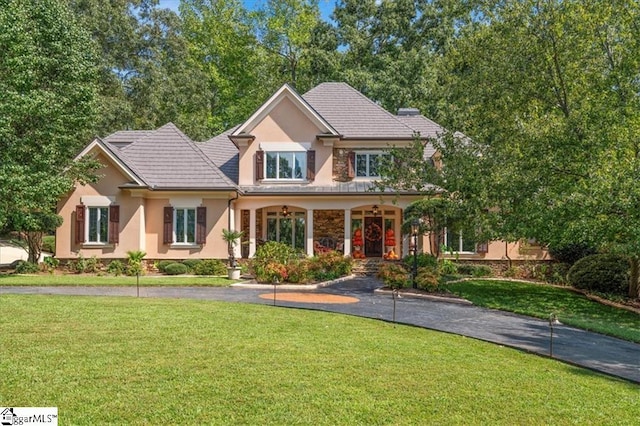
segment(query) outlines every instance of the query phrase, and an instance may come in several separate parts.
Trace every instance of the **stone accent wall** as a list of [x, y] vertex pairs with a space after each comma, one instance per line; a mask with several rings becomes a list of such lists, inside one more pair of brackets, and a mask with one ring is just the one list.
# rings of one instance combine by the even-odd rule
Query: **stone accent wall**
[[336, 243], [342, 245], [344, 242], [344, 223], [345, 219], [344, 210], [314, 210], [313, 220], [314, 236], [314, 242], [319, 239], [328, 237], [334, 239]]
[[347, 182], [353, 179], [348, 177], [348, 160], [349, 150], [344, 148], [333, 148], [333, 180], [341, 182]]

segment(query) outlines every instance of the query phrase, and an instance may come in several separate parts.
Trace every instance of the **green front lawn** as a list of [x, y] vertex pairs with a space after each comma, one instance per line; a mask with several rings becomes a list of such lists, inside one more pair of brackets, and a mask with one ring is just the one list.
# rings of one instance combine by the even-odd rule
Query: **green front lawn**
[[363, 425], [386, 424], [635, 424], [640, 407], [639, 386], [545, 358], [467, 338], [368, 319], [328, 313], [278, 308], [269, 306], [191, 300], [4, 295], [0, 299], [2, 307], [0, 358], [0, 401], [7, 406], [58, 406], [61, 424], [359, 424]]
[[555, 313], [561, 322], [568, 325], [609, 335], [636, 342], [640, 342], [640, 314], [602, 304], [588, 299], [584, 296], [565, 289], [542, 284], [494, 280], [470, 280], [456, 282], [447, 284], [447, 288], [454, 293], [480, 306], [541, 318], [548, 319], [551, 313]]
[[[136, 276], [101, 276], [85, 274], [46, 274], [30, 275], [0, 274], [0, 286], [136, 286]], [[169, 276], [165, 275], [149, 276], [144, 275], [140, 277], [139, 285], [144, 286], [227, 286], [235, 282], [225, 277], [197, 276]]]

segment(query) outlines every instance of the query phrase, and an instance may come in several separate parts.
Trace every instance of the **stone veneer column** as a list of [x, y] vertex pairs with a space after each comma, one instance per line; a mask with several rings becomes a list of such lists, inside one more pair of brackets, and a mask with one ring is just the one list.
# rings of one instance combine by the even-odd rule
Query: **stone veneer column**
[[343, 247], [345, 256], [351, 254], [351, 233], [352, 235], [351, 226], [351, 209], [345, 209], [344, 214], [344, 245]]
[[249, 258], [253, 257], [255, 253], [256, 249], [256, 209], [251, 208], [249, 212], [250, 212], [250, 217], [249, 221], [250, 225], [249, 230]]
[[306, 218], [306, 252], [309, 257], [314, 255], [313, 232], [313, 222], [314, 210], [308, 208]]

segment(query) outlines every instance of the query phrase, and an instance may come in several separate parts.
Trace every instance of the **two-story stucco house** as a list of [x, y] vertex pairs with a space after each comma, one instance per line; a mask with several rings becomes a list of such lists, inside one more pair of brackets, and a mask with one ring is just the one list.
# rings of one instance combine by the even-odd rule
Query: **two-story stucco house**
[[[57, 230], [56, 257], [65, 259], [94, 256], [105, 259], [125, 258], [128, 250], [144, 250], [148, 259], [227, 258], [227, 248], [221, 239], [224, 228], [244, 231], [243, 243], [238, 248], [237, 257], [251, 257], [261, 242], [274, 240], [287, 243], [311, 255], [323, 250], [336, 249], [347, 255], [372, 258], [380, 257], [392, 250], [400, 256], [408, 254], [408, 239], [400, 231], [403, 209], [421, 195], [413, 192], [387, 193], [369, 191], [378, 177], [378, 160], [387, 147], [409, 145], [417, 135], [426, 140], [437, 137], [444, 129], [412, 109], [401, 110], [398, 116], [390, 113], [345, 83], [322, 83], [302, 96], [286, 84], [243, 123], [205, 142], [193, 142], [172, 123], [150, 131], [121, 131], [91, 142], [78, 156], [94, 156], [103, 163], [102, 178], [95, 184], [79, 185], [58, 204], [65, 223]], [[447, 235], [444, 243], [464, 257], [489, 260], [522, 258], [519, 245], [496, 242], [479, 245], [458, 235]], [[427, 144], [425, 162], [436, 153], [431, 145]], [[537, 249], [527, 256], [540, 259], [545, 254]], [[419, 243], [428, 252], [429, 238]]]

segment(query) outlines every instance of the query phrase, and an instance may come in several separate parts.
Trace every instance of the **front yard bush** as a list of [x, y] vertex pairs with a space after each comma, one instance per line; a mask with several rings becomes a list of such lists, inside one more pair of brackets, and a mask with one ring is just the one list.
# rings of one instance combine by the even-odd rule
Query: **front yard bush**
[[385, 263], [379, 266], [377, 277], [381, 279], [386, 286], [395, 289], [400, 289], [408, 286], [409, 282], [409, 274], [406, 268], [400, 264], [392, 263]]
[[487, 277], [493, 274], [492, 268], [487, 265], [477, 265], [465, 264], [461, 264], [457, 266], [457, 273], [463, 275], [467, 275], [475, 277]]
[[271, 283], [276, 282], [283, 282], [288, 276], [286, 271], [287, 265], [300, 260], [301, 254], [296, 250], [287, 244], [271, 241], [263, 244], [257, 248], [254, 258], [250, 262], [250, 269], [258, 282]]
[[302, 259], [302, 260], [290, 262], [286, 267], [287, 271], [287, 281], [291, 283], [298, 284], [305, 283], [311, 280], [309, 269], [309, 261], [306, 259]]
[[340, 252], [334, 251], [331, 251], [322, 253], [309, 259], [308, 269], [312, 279], [317, 281], [330, 280], [351, 274], [353, 265], [353, 261], [351, 258], [343, 256]]
[[162, 260], [158, 262], [156, 266], [159, 272], [164, 273], [166, 273], [166, 268], [167, 266], [178, 262], [175, 261], [173, 260]]
[[418, 268], [416, 278], [416, 285], [419, 289], [429, 291], [438, 291], [440, 287], [440, 275], [437, 267], [428, 267], [424, 267]]
[[42, 251], [55, 254], [55, 236], [44, 236], [42, 239]]
[[227, 272], [227, 266], [221, 260], [217, 259], [208, 259], [200, 262], [195, 265], [193, 269], [194, 274], [199, 275], [212, 275], [210, 276], [219, 275], [225, 275]]
[[188, 271], [188, 267], [182, 263], [178, 263], [176, 262], [171, 264], [170, 264], [165, 267], [165, 273], [168, 275], [182, 275], [187, 273]]
[[[438, 259], [434, 256], [430, 254], [424, 253], [418, 253], [416, 257], [416, 261], [418, 268], [423, 267], [430, 267], [435, 268], [438, 264]], [[414, 256], [410, 255], [406, 255], [403, 259], [404, 264], [410, 269], [413, 267], [414, 261]]]
[[187, 267], [189, 273], [194, 272], [195, 272], [195, 268], [203, 261], [200, 259], [186, 259], [181, 262]]
[[586, 243], [580, 242], [573, 242], [571, 243], [555, 244], [548, 246], [549, 253], [553, 259], [559, 262], [569, 264], [570, 266], [574, 264], [579, 260], [585, 257], [597, 254], [597, 249]]
[[118, 276], [122, 275], [125, 271], [125, 266], [123, 262], [119, 260], [115, 259], [117, 260], [113, 260], [108, 264], [107, 268], [107, 272], [112, 275], [117, 276]]
[[568, 278], [569, 284], [576, 288], [590, 291], [620, 295], [627, 295], [630, 267], [628, 260], [622, 256], [610, 254], [597, 254], [582, 258], [573, 265], [569, 271]]
[[40, 268], [38, 264], [25, 261], [22, 260], [17, 263], [15, 270], [16, 273], [21, 274], [31, 274], [40, 272]]

